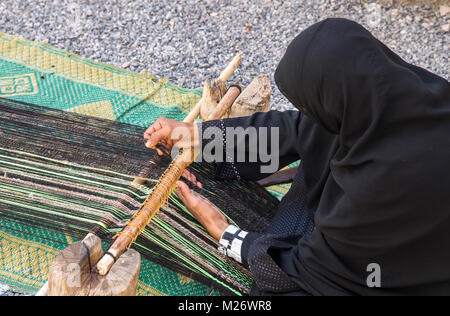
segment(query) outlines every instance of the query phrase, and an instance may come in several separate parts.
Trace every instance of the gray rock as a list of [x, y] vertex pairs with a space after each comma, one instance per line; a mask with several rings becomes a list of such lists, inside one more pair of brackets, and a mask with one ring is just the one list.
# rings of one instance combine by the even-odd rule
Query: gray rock
[[0, 296], [2, 296], [6, 295], [9, 291], [9, 287], [5, 285], [0, 284]]

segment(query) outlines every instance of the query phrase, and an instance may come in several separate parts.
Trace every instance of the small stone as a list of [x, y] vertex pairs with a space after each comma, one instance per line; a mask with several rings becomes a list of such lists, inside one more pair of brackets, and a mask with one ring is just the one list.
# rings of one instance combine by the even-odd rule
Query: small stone
[[441, 16], [445, 16], [450, 13], [450, 7], [446, 5], [442, 5], [441, 7], [440, 5], [440, 14]]
[[0, 284], [0, 295], [4, 295], [5, 293], [9, 291], [9, 287], [5, 285]]
[[131, 66], [131, 62], [127, 61], [129, 62], [125, 62], [122, 66], [122, 68], [126, 69], [130, 67]]
[[448, 24], [442, 25], [441, 28], [444, 32], [449, 32], [450, 30], [450, 23]]
[[397, 41], [393, 40], [392, 40], [388, 43], [390, 47], [391, 46], [395, 46], [397, 43]]

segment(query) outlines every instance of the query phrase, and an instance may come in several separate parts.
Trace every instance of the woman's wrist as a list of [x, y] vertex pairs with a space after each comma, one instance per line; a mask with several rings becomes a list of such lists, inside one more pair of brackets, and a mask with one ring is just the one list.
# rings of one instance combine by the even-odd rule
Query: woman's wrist
[[224, 223], [219, 223], [218, 226], [217, 230], [218, 232], [217, 236], [220, 237], [216, 240], [220, 240], [223, 236], [223, 235], [226, 231], [231, 225], [227, 222], [222, 222]]

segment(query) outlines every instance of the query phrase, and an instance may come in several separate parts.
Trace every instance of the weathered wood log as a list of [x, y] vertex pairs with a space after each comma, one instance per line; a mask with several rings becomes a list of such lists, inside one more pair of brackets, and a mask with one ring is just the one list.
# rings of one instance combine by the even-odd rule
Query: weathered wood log
[[268, 112], [270, 105], [270, 100], [272, 91], [270, 83], [270, 79], [265, 75], [260, 75], [252, 81], [235, 102], [232, 107], [229, 117], [233, 118], [237, 117], [248, 116], [258, 112]]
[[59, 254], [51, 265], [47, 286], [40, 291], [39, 295], [54, 296], [132, 296], [136, 295], [137, 284], [140, 267], [140, 255], [135, 250], [131, 250], [124, 254], [113, 266], [106, 276], [100, 276], [94, 271], [95, 265], [100, 259], [102, 255], [101, 239], [90, 233], [84, 240], [73, 244], [68, 247]]
[[204, 87], [201, 107], [201, 111], [200, 113], [202, 121], [207, 121], [217, 107], [218, 103], [220, 102], [224, 95], [226, 91], [226, 85], [222, 80], [216, 79], [218, 80], [214, 80], [213, 84], [211, 87], [208, 81], [204, 81]]

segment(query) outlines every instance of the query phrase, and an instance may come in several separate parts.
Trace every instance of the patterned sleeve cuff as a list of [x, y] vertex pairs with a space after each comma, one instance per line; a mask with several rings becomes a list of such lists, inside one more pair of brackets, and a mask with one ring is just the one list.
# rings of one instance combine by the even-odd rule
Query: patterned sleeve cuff
[[219, 129], [222, 133], [223, 151], [223, 160], [215, 162], [217, 169], [216, 176], [221, 179], [235, 179], [240, 180], [241, 178], [240, 174], [234, 163], [231, 154], [227, 151], [226, 134], [226, 127], [223, 120], [212, 120], [214, 121], [209, 121], [198, 124], [199, 137], [201, 145], [201, 150], [203, 151], [205, 147], [212, 139], [204, 139], [205, 131], [209, 128], [215, 128]]
[[236, 227], [237, 226], [230, 225], [225, 231], [222, 236], [219, 242], [220, 245], [219, 250], [224, 254], [242, 264], [242, 245], [244, 240], [248, 233]]

